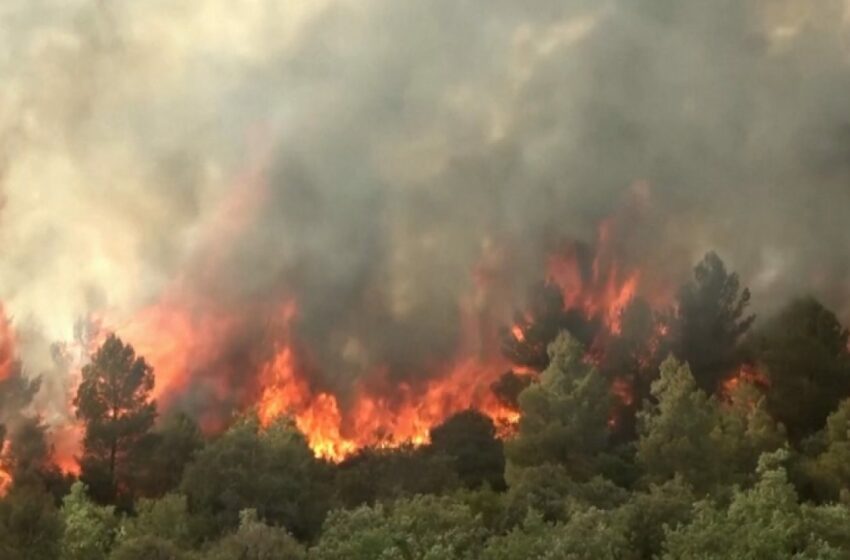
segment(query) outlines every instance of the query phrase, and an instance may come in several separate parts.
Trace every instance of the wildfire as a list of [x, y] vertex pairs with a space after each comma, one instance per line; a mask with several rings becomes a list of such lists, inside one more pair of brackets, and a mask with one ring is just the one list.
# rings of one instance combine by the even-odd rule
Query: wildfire
[[618, 378], [613, 381], [611, 388], [611, 392], [623, 406], [631, 406], [634, 402], [634, 396], [631, 384], [627, 381], [623, 379]]
[[15, 336], [5, 312], [4, 307], [0, 303], [0, 381], [6, 379], [11, 373], [15, 365], [16, 357], [16, 341]]
[[5, 496], [13, 482], [12, 476], [5, 467], [6, 459], [11, 441], [7, 440], [0, 445], [0, 497]]
[[609, 333], [619, 334], [622, 328], [621, 321], [622, 313], [635, 296], [638, 290], [640, 277], [640, 270], [625, 270], [615, 257], [611, 244], [613, 221], [607, 220], [601, 223], [598, 230], [594, 257], [589, 269], [582, 264], [578, 249], [575, 245], [568, 246], [550, 257], [547, 266], [547, 280], [559, 286], [562, 292], [566, 309], [580, 309], [587, 318], [601, 317]]
[[[298, 355], [288, 341], [282, 343], [276, 354], [263, 368], [260, 377], [264, 388], [257, 407], [261, 424], [267, 425], [280, 416], [287, 414], [293, 418], [298, 428], [306, 435], [309, 445], [317, 456], [338, 462], [364, 446], [392, 447], [407, 443], [420, 445], [428, 443], [430, 429], [453, 414], [469, 408], [474, 408], [490, 416], [501, 433], [506, 433], [519, 419], [518, 413], [501, 405], [489, 389], [489, 384], [504, 367], [503, 362], [485, 364], [474, 358], [461, 359], [421, 386], [389, 381], [386, 368], [378, 368], [355, 387], [347, 407], [342, 407], [338, 397], [330, 392], [314, 390], [299, 367]], [[296, 316], [294, 303], [283, 308], [287, 329]]]
[[743, 364], [736, 373], [724, 380], [721, 385], [721, 391], [723, 395], [730, 396], [744, 383], [752, 385], [756, 387], [765, 388], [769, 387], [770, 383], [766, 375], [751, 364]]

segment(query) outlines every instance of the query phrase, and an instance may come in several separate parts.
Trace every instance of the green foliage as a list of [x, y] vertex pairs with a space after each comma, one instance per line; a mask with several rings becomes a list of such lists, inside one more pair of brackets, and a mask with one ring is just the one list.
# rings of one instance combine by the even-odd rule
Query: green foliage
[[529, 511], [536, 511], [546, 522], [567, 521], [573, 512], [592, 506], [607, 509], [615, 507], [625, 502], [628, 498], [628, 492], [602, 477], [596, 477], [588, 481], [578, 482], [571, 477], [567, 469], [560, 465], [547, 464], [536, 467], [524, 468], [517, 473], [505, 498], [505, 511], [504, 526], [512, 527], [521, 522]]
[[848, 331], [840, 323], [835, 315], [811, 297], [792, 301], [758, 331], [750, 342], [754, 355], [768, 377], [770, 385], [767, 402], [771, 415], [786, 426], [791, 437], [796, 441], [823, 428], [827, 415], [836, 408], [840, 401], [850, 396], [850, 353], [848, 349]]
[[811, 447], [817, 446], [820, 450], [812, 455], [803, 458], [801, 468], [806, 483], [810, 485], [815, 497], [824, 500], [836, 500], [843, 497], [846, 503], [850, 497], [847, 493], [850, 486], [850, 400], [845, 400], [839, 406], [827, 419], [825, 429], [809, 443]]
[[474, 515], [468, 506], [449, 497], [418, 496], [413, 498], [400, 500], [391, 505], [362, 506], [353, 510], [337, 510], [330, 513], [324, 527], [321, 538], [315, 548], [311, 549], [311, 558], [318, 560], [436, 560], [467, 559], [477, 558], [487, 534], [479, 517]]
[[181, 488], [190, 501], [194, 512], [205, 517], [209, 522], [212, 535], [238, 526], [240, 510], [253, 508], [270, 523], [283, 525], [299, 538], [308, 539], [317, 534], [328, 506], [330, 488], [325, 466], [316, 460], [304, 437], [288, 419], [282, 419], [262, 430], [255, 418], [245, 418], [200, 451], [185, 472]]
[[64, 532], [62, 540], [62, 560], [101, 560], [106, 558], [115, 538], [118, 526], [118, 520], [115, 515], [113, 506], [100, 506], [91, 501], [87, 495], [87, 487], [81, 482], [76, 482], [72, 486], [69, 494], [64, 498], [61, 512], [64, 523]]
[[733, 394], [731, 403], [722, 404], [699, 389], [687, 365], [683, 365], [671, 357], [662, 364], [659, 379], [652, 384], [652, 394], [656, 402], [646, 404], [638, 416], [639, 434], [637, 459], [644, 468], [647, 481], [660, 483], [679, 475], [699, 493], [713, 492], [733, 484], [746, 483], [760, 453], [780, 447], [784, 441], [782, 429], [774, 423], [766, 412], [763, 397], [750, 386], [741, 387]]
[[171, 494], [159, 499], [140, 499], [136, 508], [136, 515], [125, 519], [121, 526], [119, 540], [126, 540], [140, 539], [144, 537], [155, 537], [182, 547], [191, 546], [192, 538], [191, 521], [188, 513], [186, 496]]
[[[125, 540], [116, 545], [109, 557], [109, 560], [181, 560], [188, 559], [188, 555], [186, 554], [170, 541], [153, 536], [148, 535]], [[235, 556], [230, 558], [239, 558]]]
[[443, 494], [457, 490], [461, 485], [457, 472], [456, 462], [452, 458], [428, 448], [404, 445], [397, 448], [364, 448], [337, 466], [334, 483], [337, 502], [342, 506], [351, 508], [363, 504], [370, 504], [382, 501], [389, 501], [418, 494]]
[[689, 522], [692, 516], [692, 506], [695, 500], [692, 489], [681, 478], [677, 477], [660, 485], [651, 485], [647, 492], [636, 492], [630, 495], [628, 502], [619, 507], [616, 514], [626, 527], [629, 540], [629, 549], [638, 558], [655, 558], [662, 550], [665, 537], [665, 527], [674, 528]]
[[766, 559], [795, 559], [846, 558], [850, 524], [850, 512], [844, 507], [801, 506], [781, 464], [787, 457], [787, 452], [781, 450], [772, 454], [765, 454], [760, 461], [759, 470], [760, 480], [751, 490], [736, 492], [727, 508], [708, 501], [698, 502], [694, 508], [694, 518], [691, 523], [668, 531], [663, 558], [667, 560], [696, 558], [711, 559], [741, 558]]
[[477, 411], [469, 410], [456, 414], [431, 430], [430, 434], [432, 450], [451, 458], [457, 475], [467, 488], [476, 488], [486, 484], [493, 488], [501, 489], [505, 487], [504, 476], [505, 460], [501, 441], [496, 437], [495, 425], [489, 417]]
[[184, 470], [204, 444], [201, 432], [196, 422], [186, 414], [178, 413], [167, 417], [159, 427], [140, 442], [132, 458], [133, 476], [140, 495], [148, 497], [158, 497], [174, 490], [179, 486]]
[[51, 497], [38, 487], [22, 486], [16, 485], [9, 494], [0, 500], [0, 560], [52, 560], [58, 558], [63, 528], [62, 521], [54, 505]]
[[285, 529], [269, 526], [259, 521], [255, 510], [243, 510], [240, 514], [240, 526], [236, 532], [223, 538], [204, 553], [204, 560], [303, 560], [306, 556], [306, 551]]
[[548, 524], [535, 512], [530, 512], [521, 526], [514, 529], [505, 535], [492, 538], [488, 543], [481, 557], [484, 560], [550, 560], [627, 560], [637, 557], [631, 552], [628, 538], [627, 527], [613, 512], [590, 507], [574, 513], [566, 523]]
[[694, 269], [694, 279], [680, 289], [677, 300], [676, 313], [672, 326], [673, 350], [679, 359], [689, 364], [699, 387], [711, 394], [715, 391], [720, 381], [733, 371], [740, 358], [740, 339], [750, 329], [755, 317], [746, 313], [750, 300], [749, 289], [741, 289], [738, 274], [727, 272], [724, 262], [714, 253], [710, 251]]
[[77, 416], [85, 425], [84, 451], [81, 462], [83, 480], [90, 484], [92, 495], [100, 501], [110, 502], [119, 497], [126, 499], [132, 492], [133, 480], [132, 455], [151, 429], [156, 415], [156, 408], [150, 397], [154, 384], [153, 370], [142, 357], [137, 357], [133, 348], [114, 335], [110, 335], [82, 371], [82, 380], [74, 401]]
[[595, 472], [598, 455], [606, 449], [609, 434], [608, 417], [611, 410], [611, 399], [608, 386], [593, 366], [585, 362], [583, 345], [564, 331], [549, 347], [550, 363], [538, 380], [522, 392], [519, 399], [522, 415], [517, 436], [506, 443], [506, 457], [513, 467], [528, 467], [551, 463], [564, 465], [574, 478], [591, 478]]

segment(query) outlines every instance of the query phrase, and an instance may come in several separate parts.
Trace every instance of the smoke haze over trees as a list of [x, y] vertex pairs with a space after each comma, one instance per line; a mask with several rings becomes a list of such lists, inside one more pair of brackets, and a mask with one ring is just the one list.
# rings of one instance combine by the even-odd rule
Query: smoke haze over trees
[[850, 347], [850, 51], [849, 0], [544, 0], [394, 1], [6, 0], [0, 3], [0, 519], [0, 559], [48, 559], [351, 558], [841, 558], [850, 553]]

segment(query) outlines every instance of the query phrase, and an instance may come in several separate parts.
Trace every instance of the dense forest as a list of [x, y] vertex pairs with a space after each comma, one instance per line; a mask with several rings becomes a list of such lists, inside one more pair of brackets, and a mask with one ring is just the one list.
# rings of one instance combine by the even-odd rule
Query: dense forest
[[2, 466], [8, 478], [0, 505], [0, 560], [193, 560], [519, 559], [850, 558], [850, 356], [847, 331], [835, 314], [813, 298], [794, 299], [758, 320], [749, 313], [750, 293], [716, 255], [708, 254], [677, 294], [673, 305], [659, 313], [637, 298], [624, 310], [617, 332], [600, 333], [599, 326], [566, 308], [555, 290], [539, 285], [520, 321], [504, 333], [503, 351], [517, 367], [491, 387], [503, 403], [520, 413], [516, 425], [498, 425], [477, 410], [461, 411], [430, 431], [430, 443], [363, 448], [339, 463], [317, 459], [293, 421], [285, 417], [265, 426], [248, 410], [223, 432], [206, 435], [189, 415], [159, 411], [151, 396], [156, 373], [128, 342], [110, 335], [84, 368], [74, 403], [84, 434], [79, 477], [64, 474], [54, 463], [44, 420], [24, 413], [40, 387], [19, 363], [0, 386]]

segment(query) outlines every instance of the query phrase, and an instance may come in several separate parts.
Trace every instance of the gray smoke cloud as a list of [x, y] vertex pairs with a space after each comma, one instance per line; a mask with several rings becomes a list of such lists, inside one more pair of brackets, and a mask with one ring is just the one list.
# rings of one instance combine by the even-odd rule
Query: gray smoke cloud
[[[79, 318], [95, 313], [119, 325], [170, 292], [198, 315], [210, 304], [243, 312], [238, 339], [211, 365], [235, 379], [261, 360], [268, 324], [286, 298], [295, 298], [299, 308], [298, 334], [318, 386], [343, 391], [359, 376], [381, 365], [393, 379], [415, 380], [456, 353], [463, 318], [458, 302], [469, 298], [483, 326], [498, 325], [521, 300], [529, 284], [542, 276], [545, 258], [565, 239], [593, 241], [599, 222], [631, 205], [636, 185], [649, 185], [643, 209], [619, 228], [615, 246], [623, 261], [642, 268], [645, 290], [678, 284], [706, 250], [716, 249], [754, 290], [757, 308], [768, 311], [788, 295], [812, 291], [850, 319], [846, 279], [850, 257], [850, 90], [847, 5], [844, 1], [765, 0], [705, 2], [676, 0], [540, 1], [475, 0], [418, 2], [344, 1], [11, 0], [0, 6], [0, 174], [0, 296], [28, 341], [24, 358], [34, 371], [51, 369], [47, 342], [70, 339]], [[482, 269], [494, 281], [482, 295], [474, 271]]]

